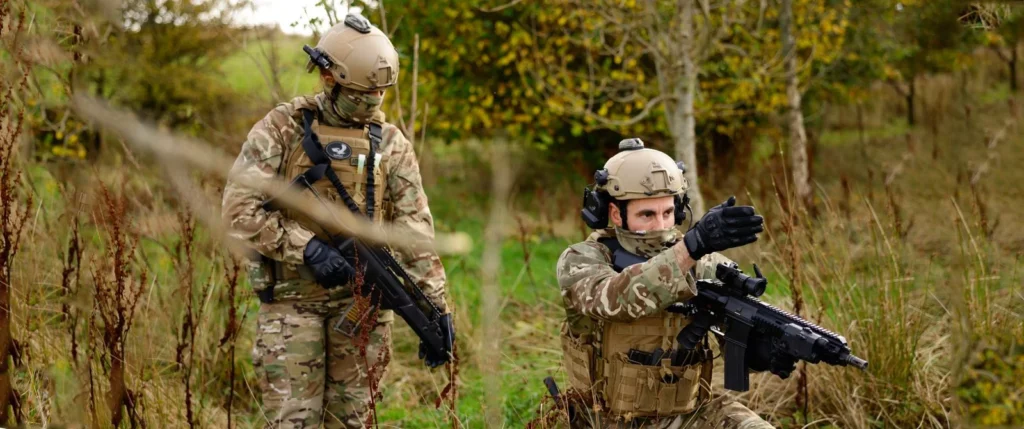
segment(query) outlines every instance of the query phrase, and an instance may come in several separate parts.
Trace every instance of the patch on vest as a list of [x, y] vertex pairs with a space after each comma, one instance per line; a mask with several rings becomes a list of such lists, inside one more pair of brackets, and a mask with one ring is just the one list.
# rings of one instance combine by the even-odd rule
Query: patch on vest
[[351, 156], [352, 152], [351, 147], [347, 144], [343, 142], [339, 141], [335, 141], [328, 144], [325, 148], [326, 153], [331, 159], [338, 160], [342, 160], [347, 159]]

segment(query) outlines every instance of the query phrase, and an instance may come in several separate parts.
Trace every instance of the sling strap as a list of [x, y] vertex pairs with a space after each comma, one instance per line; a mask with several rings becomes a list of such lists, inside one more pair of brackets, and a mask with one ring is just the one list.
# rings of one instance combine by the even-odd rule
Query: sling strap
[[[307, 180], [304, 185], [309, 186], [325, 176], [336, 189], [345, 205], [355, 214], [361, 214], [361, 212], [330, 165], [330, 158], [326, 155], [317, 135], [312, 132], [312, 122], [314, 118], [314, 111], [302, 108], [303, 116], [304, 137], [301, 144], [305, 153], [314, 165], [301, 175]], [[367, 170], [368, 178], [372, 178], [372, 157], [371, 159], [371, 169]], [[367, 207], [371, 207], [373, 203], [368, 194]]]
[[[315, 115], [314, 111], [307, 109], [301, 109], [303, 116], [303, 128], [304, 134], [301, 144], [303, 151], [314, 165], [292, 180], [291, 186], [301, 189], [311, 189], [313, 184], [326, 177], [338, 193], [343, 202], [353, 214], [362, 215], [361, 211], [331, 166], [331, 160], [326, 154], [317, 134], [313, 132], [312, 125]], [[378, 123], [372, 121], [369, 125], [369, 133], [370, 147], [367, 173], [366, 210], [365, 216], [372, 220], [374, 215], [375, 183], [375, 177], [374, 173], [376, 153], [382, 141], [382, 126]], [[257, 294], [261, 302], [268, 303], [273, 301], [275, 281]], [[264, 210], [270, 210], [272, 206], [272, 199], [263, 203]]]
[[648, 259], [625, 250], [619, 241], [616, 237], [604, 237], [598, 239], [598, 242], [608, 247], [612, 254], [612, 264], [616, 272], [620, 272], [629, 266], [639, 263], [646, 262]]

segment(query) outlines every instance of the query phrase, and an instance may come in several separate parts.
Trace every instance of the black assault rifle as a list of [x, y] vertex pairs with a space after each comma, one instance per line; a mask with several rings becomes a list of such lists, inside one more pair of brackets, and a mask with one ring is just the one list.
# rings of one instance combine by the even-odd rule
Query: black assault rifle
[[[371, 246], [353, 238], [346, 238], [337, 247], [344, 256], [353, 250], [356, 256], [352, 262], [358, 262], [364, 269], [362, 293], [369, 296], [371, 305], [384, 309], [391, 309], [404, 320], [422, 341], [426, 349], [426, 361], [439, 365], [450, 360], [454, 340], [450, 313], [442, 313], [426, 296], [409, 275], [386, 248]], [[338, 321], [333, 328], [351, 335], [360, 322], [359, 311], [350, 311]]]
[[[442, 313], [426, 296], [416, 283], [395, 259], [387, 248], [368, 245], [354, 238], [338, 237], [328, 233], [331, 244], [345, 256], [349, 263], [348, 272], [344, 274], [346, 282], [356, 278], [353, 267], [363, 268], [363, 285], [360, 292], [369, 297], [369, 302], [357, 300], [353, 307], [335, 324], [333, 328], [352, 337], [358, 327], [371, 313], [373, 307], [392, 310], [408, 324], [424, 344], [427, 363], [434, 362], [437, 366], [450, 360], [454, 341], [453, 327], [450, 313]], [[293, 187], [311, 189], [315, 198], [326, 208], [330, 209], [303, 174], [292, 182]], [[263, 203], [265, 210], [274, 210], [273, 199]]]
[[758, 371], [768, 370], [784, 379], [788, 377], [797, 361], [845, 366], [850, 365], [865, 371], [868, 362], [852, 354], [845, 338], [792, 314], [757, 299], [764, 291], [767, 283], [755, 265], [756, 278], [748, 276], [735, 267], [719, 264], [716, 269], [717, 280], [697, 280], [698, 295], [684, 303], [673, 304], [666, 310], [692, 316], [691, 323], [682, 329], [676, 338], [682, 351], [694, 351], [699, 341], [712, 329], [722, 341], [725, 366], [724, 388], [740, 392], [749, 390], [749, 368]]

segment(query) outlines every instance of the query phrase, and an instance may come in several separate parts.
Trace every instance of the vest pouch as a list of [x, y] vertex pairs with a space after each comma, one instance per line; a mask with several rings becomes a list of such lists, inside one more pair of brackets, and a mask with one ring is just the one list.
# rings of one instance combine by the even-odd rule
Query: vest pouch
[[670, 360], [664, 359], [659, 365], [644, 365], [632, 363], [626, 357], [628, 352], [633, 349], [648, 352], [660, 348], [665, 351], [678, 350], [679, 346], [674, 337], [690, 322], [686, 317], [673, 313], [662, 313], [625, 323], [612, 322], [604, 324], [602, 348], [607, 379], [605, 391], [606, 405], [611, 415], [621, 418], [670, 416], [689, 412], [696, 408], [698, 397], [697, 393], [702, 366], [711, 362], [680, 366], [670, 366]]
[[593, 390], [595, 384], [599, 383], [601, 380], [592, 380], [594, 356], [594, 347], [573, 336], [566, 327], [563, 327], [561, 337], [563, 356], [563, 364], [567, 373], [571, 387], [572, 387], [586, 396]]
[[607, 382], [604, 391], [605, 395], [604, 402], [610, 414], [617, 417], [624, 417], [628, 420], [635, 417], [653, 416], [657, 414], [660, 377], [660, 368], [655, 366], [648, 366], [630, 363], [623, 354], [616, 354], [605, 363]]
[[702, 368], [705, 365], [710, 365], [710, 362], [706, 362], [697, 364], [681, 367], [673, 371], [676, 376], [675, 389], [675, 396], [671, 402], [671, 411], [675, 414], [682, 414], [691, 412], [697, 408], [699, 398], [698, 391], [700, 387]]
[[702, 364], [697, 364], [686, 366], [665, 366], [667, 362], [659, 366], [634, 364], [628, 361], [624, 354], [617, 354], [606, 362], [606, 374], [608, 382], [605, 389], [605, 402], [611, 415], [628, 419], [635, 417], [651, 417], [668, 416], [689, 413], [696, 409], [701, 368]]

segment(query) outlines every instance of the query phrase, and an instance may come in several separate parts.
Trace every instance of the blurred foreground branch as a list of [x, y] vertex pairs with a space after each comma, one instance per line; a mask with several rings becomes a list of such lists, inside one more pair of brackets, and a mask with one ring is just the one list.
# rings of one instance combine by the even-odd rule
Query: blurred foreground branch
[[[431, 244], [405, 228], [391, 224], [377, 225], [366, 219], [354, 216], [347, 208], [335, 203], [328, 209], [310, 195], [296, 191], [289, 183], [281, 179], [268, 180], [257, 177], [230, 175], [233, 160], [200, 142], [182, 137], [176, 137], [144, 124], [130, 113], [110, 108], [95, 98], [78, 95], [73, 101], [76, 111], [85, 118], [121, 135], [134, 146], [152, 153], [164, 163], [179, 163], [249, 185], [274, 198], [281, 206], [301, 212], [331, 230], [376, 244], [383, 244], [402, 249], [418, 249], [431, 245], [438, 254], [467, 252], [471, 246], [471, 239], [465, 233], [438, 234]], [[208, 213], [203, 219], [212, 218]], [[219, 232], [224, 235], [226, 229]]]
[[[495, 391], [500, 391], [501, 375], [501, 354], [499, 350], [501, 343], [501, 322], [500, 315], [501, 289], [500, 280], [502, 245], [504, 240], [504, 233], [509, 220], [507, 201], [512, 188], [512, 177], [508, 154], [508, 142], [496, 141], [490, 147], [493, 179], [490, 210], [485, 235], [485, 245], [481, 269], [483, 280], [482, 284], [480, 317], [482, 325], [479, 350], [479, 367], [488, 380], [485, 384]], [[488, 395], [484, 405], [487, 427], [502, 427], [504, 422], [502, 414], [502, 398], [498, 395]]]

